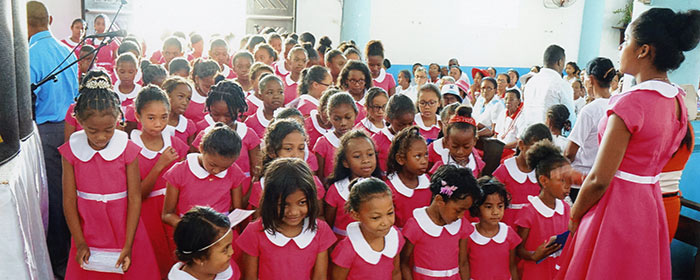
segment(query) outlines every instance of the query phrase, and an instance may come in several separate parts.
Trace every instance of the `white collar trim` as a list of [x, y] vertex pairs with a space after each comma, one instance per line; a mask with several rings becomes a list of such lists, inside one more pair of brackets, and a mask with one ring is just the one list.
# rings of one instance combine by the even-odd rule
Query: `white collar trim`
[[300, 249], [306, 248], [313, 240], [317, 232], [314, 229], [313, 231], [309, 229], [309, 219], [307, 216], [304, 220], [303, 227], [301, 233], [295, 237], [291, 238], [285, 236], [281, 233], [277, 232], [272, 232], [265, 230], [264, 232], [269, 241], [275, 245], [279, 247], [283, 247], [287, 245], [291, 239], [294, 241]]
[[161, 150], [157, 151], [153, 151], [147, 148], [141, 139], [142, 131], [135, 129], [131, 131], [131, 137], [130, 135], [131, 140], [141, 148], [140, 154], [146, 158], [151, 159], [155, 158], [158, 154], [163, 153], [167, 148], [171, 146], [171, 139], [169, 133], [165, 132], [164, 130], [161, 134], [163, 141], [163, 146]]
[[[476, 168], [476, 161], [474, 156], [473, 151], [472, 152], [469, 156], [469, 161], [466, 166], [459, 165], [454, 159], [452, 156], [449, 156], [448, 158], [448, 162], [445, 164], [450, 164], [460, 168], [468, 168], [472, 170], [473, 172]], [[449, 155], [449, 151], [448, 149], [448, 153]]]
[[363, 236], [359, 226], [359, 222], [353, 222], [348, 224], [346, 230], [348, 238], [355, 252], [365, 261], [375, 266], [381, 259], [382, 254], [383, 255], [389, 258], [393, 258], [397, 255], [399, 247], [399, 235], [395, 228], [392, 225], [387, 235], [384, 236], [384, 249], [379, 252], [372, 249]]
[[188, 123], [188, 120], [184, 115], [180, 115], [179, 118], [177, 126], [174, 127], [176, 131], [182, 133], [186, 131]]
[[626, 91], [627, 92], [637, 90], [650, 90], [659, 92], [663, 96], [667, 98], [673, 98], [679, 93], [679, 89], [675, 85], [656, 80], [649, 80], [636, 85], [633, 87]]
[[87, 136], [84, 130], [82, 130], [72, 134], [69, 139], [69, 145], [74, 156], [83, 162], [91, 160], [96, 153], [99, 153], [104, 160], [111, 161], [119, 157], [125, 150], [129, 141], [126, 133], [120, 130], [115, 130], [113, 135], [106, 147], [98, 151], [93, 149], [88, 142]]
[[228, 65], [224, 64], [223, 65], [223, 71], [222, 69], [221, 73], [225, 78], [229, 78], [228, 77], [231, 73], [231, 69]]
[[326, 129], [322, 127], [318, 121], [317, 117], [319, 113], [318, 110], [314, 110], [310, 111], [310, 116], [312, 123], [314, 127], [320, 134], [324, 135], [332, 130], [330, 129]]
[[419, 128], [423, 130], [430, 130], [435, 127], [439, 127], [437, 123], [441, 120], [440, 119], [439, 115], [436, 115], [436, 123], [429, 127], [428, 127], [425, 125], [420, 113], [417, 113], [414, 118], [414, 121]]
[[349, 187], [350, 183], [349, 178], [345, 178], [341, 180], [334, 183], [336, 189], [341, 197], [342, 197], [346, 202], [349, 197], [350, 189]]
[[555, 212], [560, 215], [564, 215], [564, 206], [562, 201], [558, 199], [555, 199], [555, 207], [556, 208], [552, 209], [545, 205], [538, 196], [528, 196], [528, 199], [538, 213], [546, 218], [549, 218], [553, 216]]
[[[381, 128], [379, 128], [371, 122], [368, 118], [363, 118], [365, 119], [361, 120], [361, 124], [369, 131], [375, 134], [381, 131]], [[385, 126], [386, 128], [386, 123]]]
[[394, 135], [389, 131], [388, 127], [385, 126], [385, 127], [381, 129], [381, 132], [391, 141], [393, 141], [395, 135]]
[[290, 72], [286, 69], [285, 62], [287, 60], [281, 59], [280, 59], [277, 64], [278, 65], [277, 69], [280, 74], [283, 75], [283, 76], [288, 74]]
[[242, 140], [243, 140], [246, 135], [248, 131], [248, 128], [246, 124], [242, 122], [235, 121], [236, 128], [236, 132]]
[[503, 164], [510, 175], [517, 183], [522, 184], [528, 179], [533, 183], [537, 184], [536, 174], [534, 170], [528, 173], [524, 173], [518, 168], [516, 159], [513, 156], [512, 158], [506, 159]]
[[[189, 153], [186, 159], [190, 172], [200, 179], [204, 179], [208, 177], [210, 173], [202, 167], [199, 163], [198, 159], [199, 153]], [[228, 169], [214, 175], [219, 178], [223, 178], [226, 176]]]
[[206, 114], [203, 119], [207, 122], [209, 126], [212, 126], [216, 124], [216, 121], [214, 121], [210, 114]]
[[114, 90], [117, 94], [121, 103], [129, 99], [133, 99], [136, 98], [141, 88], [138, 84], [134, 83], [134, 87], [132, 91], [128, 93], [122, 93], [119, 89], [120, 83], [121, 85], [121, 80], [117, 80], [114, 85]]
[[418, 176], [418, 186], [414, 189], [407, 187], [399, 177], [397, 173], [394, 173], [387, 176], [397, 192], [406, 197], [411, 198], [413, 195], [415, 190], [424, 189], [429, 188], [430, 184], [430, 179], [425, 174]]
[[301, 100], [305, 100], [312, 103], [313, 104], [318, 107], [320, 105], [320, 101], [314, 97], [309, 94], [304, 94], [299, 97]]
[[443, 226], [439, 226], [434, 223], [430, 218], [427, 213], [427, 207], [417, 208], [413, 210], [413, 216], [421, 229], [427, 234], [433, 237], [439, 237], [441, 234], [443, 229], [447, 230], [450, 235], [454, 235], [458, 233], [461, 227], [462, 219], [460, 218], [453, 222], [449, 224]]
[[247, 98], [248, 100], [259, 108], [263, 106], [263, 101], [254, 94], [249, 94]]
[[199, 104], [204, 104], [206, 100], [206, 97], [199, 94], [197, 90], [195, 89], [192, 94], [191, 99], [192, 102]]
[[292, 80], [291, 75], [291, 74], [285, 76], [285, 81], [287, 86], [291, 86], [297, 84], [297, 81]]
[[324, 135], [330, 144], [337, 148], [340, 146], [340, 139], [335, 135], [334, 131], [330, 131], [329, 129]]
[[508, 226], [500, 221], [499, 223], [499, 230], [497, 234], [493, 237], [489, 238], [482, 235], [476, 229], [476, 223], [472, 223], [475, 227], [475, 229], [470, 236], [470, 237], [476, 244], [480, 245], [484, 245], [488, 243], [492, 240], [497, 243], [501, 244], [505, 241], [508, 234]]
[[386, 77], [386, 73], [385, 69], [381, 68], [380, 72], [377, 78], [376, 78], [373, 80], [377, 83], [382, 83]]
[[71, 36], [67, 36], [64, 40], [65, 40], [66, 44], [69, 45], [69, 46], [74, 48], [79, 42], [73, 42], [71, 38]]
[[257, 111], [256, 112], [256, 117], [259, 122], [262, 126], [266, 128], [269, 126], [270, 122], [270, 120], [268, 120], [265, 118], [263, 110], [264, 110], [264, 107], [259, 107]]
[[[196, 278], [191, 275], [183, 270], [182, 269], [185, 263], [179, 262], [172, 267], [168, 274], [168, 279], [173, 280], [196, 280]], [[233, 270], [230, 264], [225, 271], [220, 273], [215, 276], [214, 280], [219, 280], [230, 279], [233, 275]]]
[[444, 147], [444, 138], [441, 138], [434, 141], [433, 142], [433, 149], [437, 154], [441, 156], [441, 159], [444, 165], [445, 164], [449, 161], [449, 151], [448, 149]]

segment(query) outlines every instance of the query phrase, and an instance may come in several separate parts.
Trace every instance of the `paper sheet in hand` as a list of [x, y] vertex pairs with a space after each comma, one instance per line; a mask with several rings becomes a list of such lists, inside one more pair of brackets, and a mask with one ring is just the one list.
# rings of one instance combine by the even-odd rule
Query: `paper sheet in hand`
[[236, 209], [228, 215], [229, 220], [232, 228], [247, 218], [255, 212], [255, 210]]
[[121, 267], [115, 267], [115, 265], [120, 256], [121, 250], [117, 249], [111, 249], [93, 248], [89, 248], [90, 252], [90, 256], [87, 263], [83, 263], [82, 269], [102, 272], [123, 274], [124, 273]]

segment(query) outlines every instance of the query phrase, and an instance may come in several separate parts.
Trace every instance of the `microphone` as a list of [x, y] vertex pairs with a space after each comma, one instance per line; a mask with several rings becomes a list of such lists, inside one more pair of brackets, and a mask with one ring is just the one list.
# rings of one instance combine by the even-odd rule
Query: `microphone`
[[97, 34], [89, 35], [84, 38], [90, 38], [109, 37], [126, 37], [127, 35], [127, 31], [125, 30], [118, 30], [116, 31], [108, 32]]

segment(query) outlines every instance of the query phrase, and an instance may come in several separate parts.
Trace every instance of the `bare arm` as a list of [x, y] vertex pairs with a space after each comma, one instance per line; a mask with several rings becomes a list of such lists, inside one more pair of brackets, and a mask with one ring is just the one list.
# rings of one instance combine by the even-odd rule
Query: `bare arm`
[[331, 278], [333, 280], [346, 280], [349, 273], [349, 269], [347, 268], [341, 267], [333, 263], [331, 273], [332, 271]]
[[250, 177], [254, 179], [259, 179], [261, 174], [262, 161], [262, 157], [260, 148], [260, 144], [254, 148], [248, 151], [249, 160], [250, 172]]
[[412, 275], [412, 267], [411, 258], [413, 253], [414, 245], [407, 239], [406, 242], [401, 252], [400, 257], [401, 275], [403, 280], [413, 280]]
[[509, 268], [511, 276], [511, 280], [520, 280], [520, 277], [518, 273], [517, 266], [516, 250], [512, 249], [509, 253]]
[[87, 263], [90, 255], [89, 249], [83, 234], [80, 222], [80, 218], [77, 207], [77, 191], [74, 174], [74, 167], [64, 158], [62, 159], [63, 179], [63, 210], [67, 224], [76, 247], [76, 260], [81, 266], [85, 263]]
[[248, 254], [244, 252], [243, 255], [242, 259], [243, 263], [241, 280], [257, 280], [258, 278], [258, 266], [259, 258], [254, 256], [248, 255]]
[[570, 140], [569, 139], [568, 144], [564, 152], [564, 156], [571, 162], [573, 162], [575, 160], [577, 151], [580, 149], [579, 145]]
[[177, 214], [176, 211], [179, 195], [179, 190], [175, 187], [169, 183], [167, 183], [166, 191], [162, 215], [162, 221], [167, 224], [175, 228], [181, 219]]
[[315, 263], [313, 270], [312, 280], [323, 280], [327, 278], [328, 261], [329, 255], [328, 257], [328, 252], [327, 250], [318, 254]]
[[395, 87], [396, 86], [389, 88], [388, 94], [389, 96], [393, 96], [394, 95], [396, 90]]
[[335, 216], [337, 209], [337, 208], [332, 206], [325, 202], [324, 203], [325, 207], [324, 208], [324, 212], [325, 220], [329, 226], [333, 227], [334, 226]]
[[65, 121], [64, 130], [64, 142], [68, 142], [71, 134], [75, 132], [76, 131], [76, 127], [66, 122]]
[[325, 180], [326, 180], [324, 172], [325, 170], [325, 162], [324, 157], [322, 157], [319, 153], [315, 153], [316, 155], [317, 160], [318, 164], [317, 176], [325, 185]]
[[140, 218], [141, 202], [140, 181], [140, 172], [138, 162], [138, 158], [137, 158], [126, 166], [127, 184], [127, 191], [128, 199], [127, 208], [126, 227], [124, 247], [118, 260], [117, 261], [116, 265], [121, 265], [123, 270], [126, 271], [130, 267], [131, 261], [131, 254], [135, 236], [135, 234]]
[[556, 236], [552, 236], [550, 239], [539, 245], [535, 251], [527, 251], [524, 247], [528, 237], [530, 229], [528, 228], [518, 227], [518, 235], [521, 237], [522, 241], [516, 248], [518, 256], [524, 260], [536, 262], [550, 255], [560, 249], [561, 249], [561, 244], [555, 244], [551, 246], [547, 246], [555, 240]]
[[467, 239], [460, 239], [459, 242], [459, 272], [462, 280], [463, 279], [470, 279], [470, 274], [468, 256]]
[[394, 268], [392, 272], [392, 280], [400, 280], [402, 279], [401, 270], [400, 255], [397, 254], [394, 259]]
[[231, 189], [231, 203], [232, 203], [230, 208], [229, 211], [233, 211], [234, 209], [238, 209], [242, 208], [242, 183], [237, 187]]
[[177, 152], [171, 147], [168, 147], [160, 156], [153, 168], [149, 172], [145, 178], [140, 182], [140, 189], [142, 200], [147, 199], [152, 191], [155, 184], [158, 178], [163, 171], [167, 166], [178, 158]]

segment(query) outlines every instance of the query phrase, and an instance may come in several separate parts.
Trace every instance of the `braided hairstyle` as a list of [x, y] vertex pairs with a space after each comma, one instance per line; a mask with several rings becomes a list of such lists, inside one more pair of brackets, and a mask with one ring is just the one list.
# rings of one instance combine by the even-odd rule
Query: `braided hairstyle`
[[247, 112], [248, 108], [243, 90], [239, 84], [229, 80], [223, 80], [211, 87], [210, 91], [207, 96], [205, 104], [207, 111], [210, 111], [211, 106], [217, 102], [222, 101], [226, 103], [230, 115], [233, 121], [234, 121], [242, 117], [243, 113]]
[[392, 174], [396, 172], [400, 172], [403, 167], [396, 159], [397, 155], [401, 155], [402, 157], [406, 158], [406, 154], [412, 144], [416, 141], [420, 141], [425, 143], [425, 139], [420, 135], [420, 129], [416, 126], [412, 126], [404, 129], [397, 133], [392, 142], [390, 148], [387, 161], [387, 174]]
[[110, 114], [116, 118], [123, 114], [118, 96], [111, 88], [111, 84], [107, 78], [99, 76], [86, 81], [80, 90], [80, 93], [74, 108], [74, 115], [77, 120], [82, 122], [97, 114]]
[[181, 217], [183, 218], [174, 229], [173, 238], [177, 248], [175, 254], [178, 260], [190, 266], [197, 259], [204, 260], [208, 258], [210, 248], [200, 250], [214, 242], [222, 235], [226, 233], [231, 226], [228, 217], [216, 211], [209, 207], [201, 206], [195, 206]]

